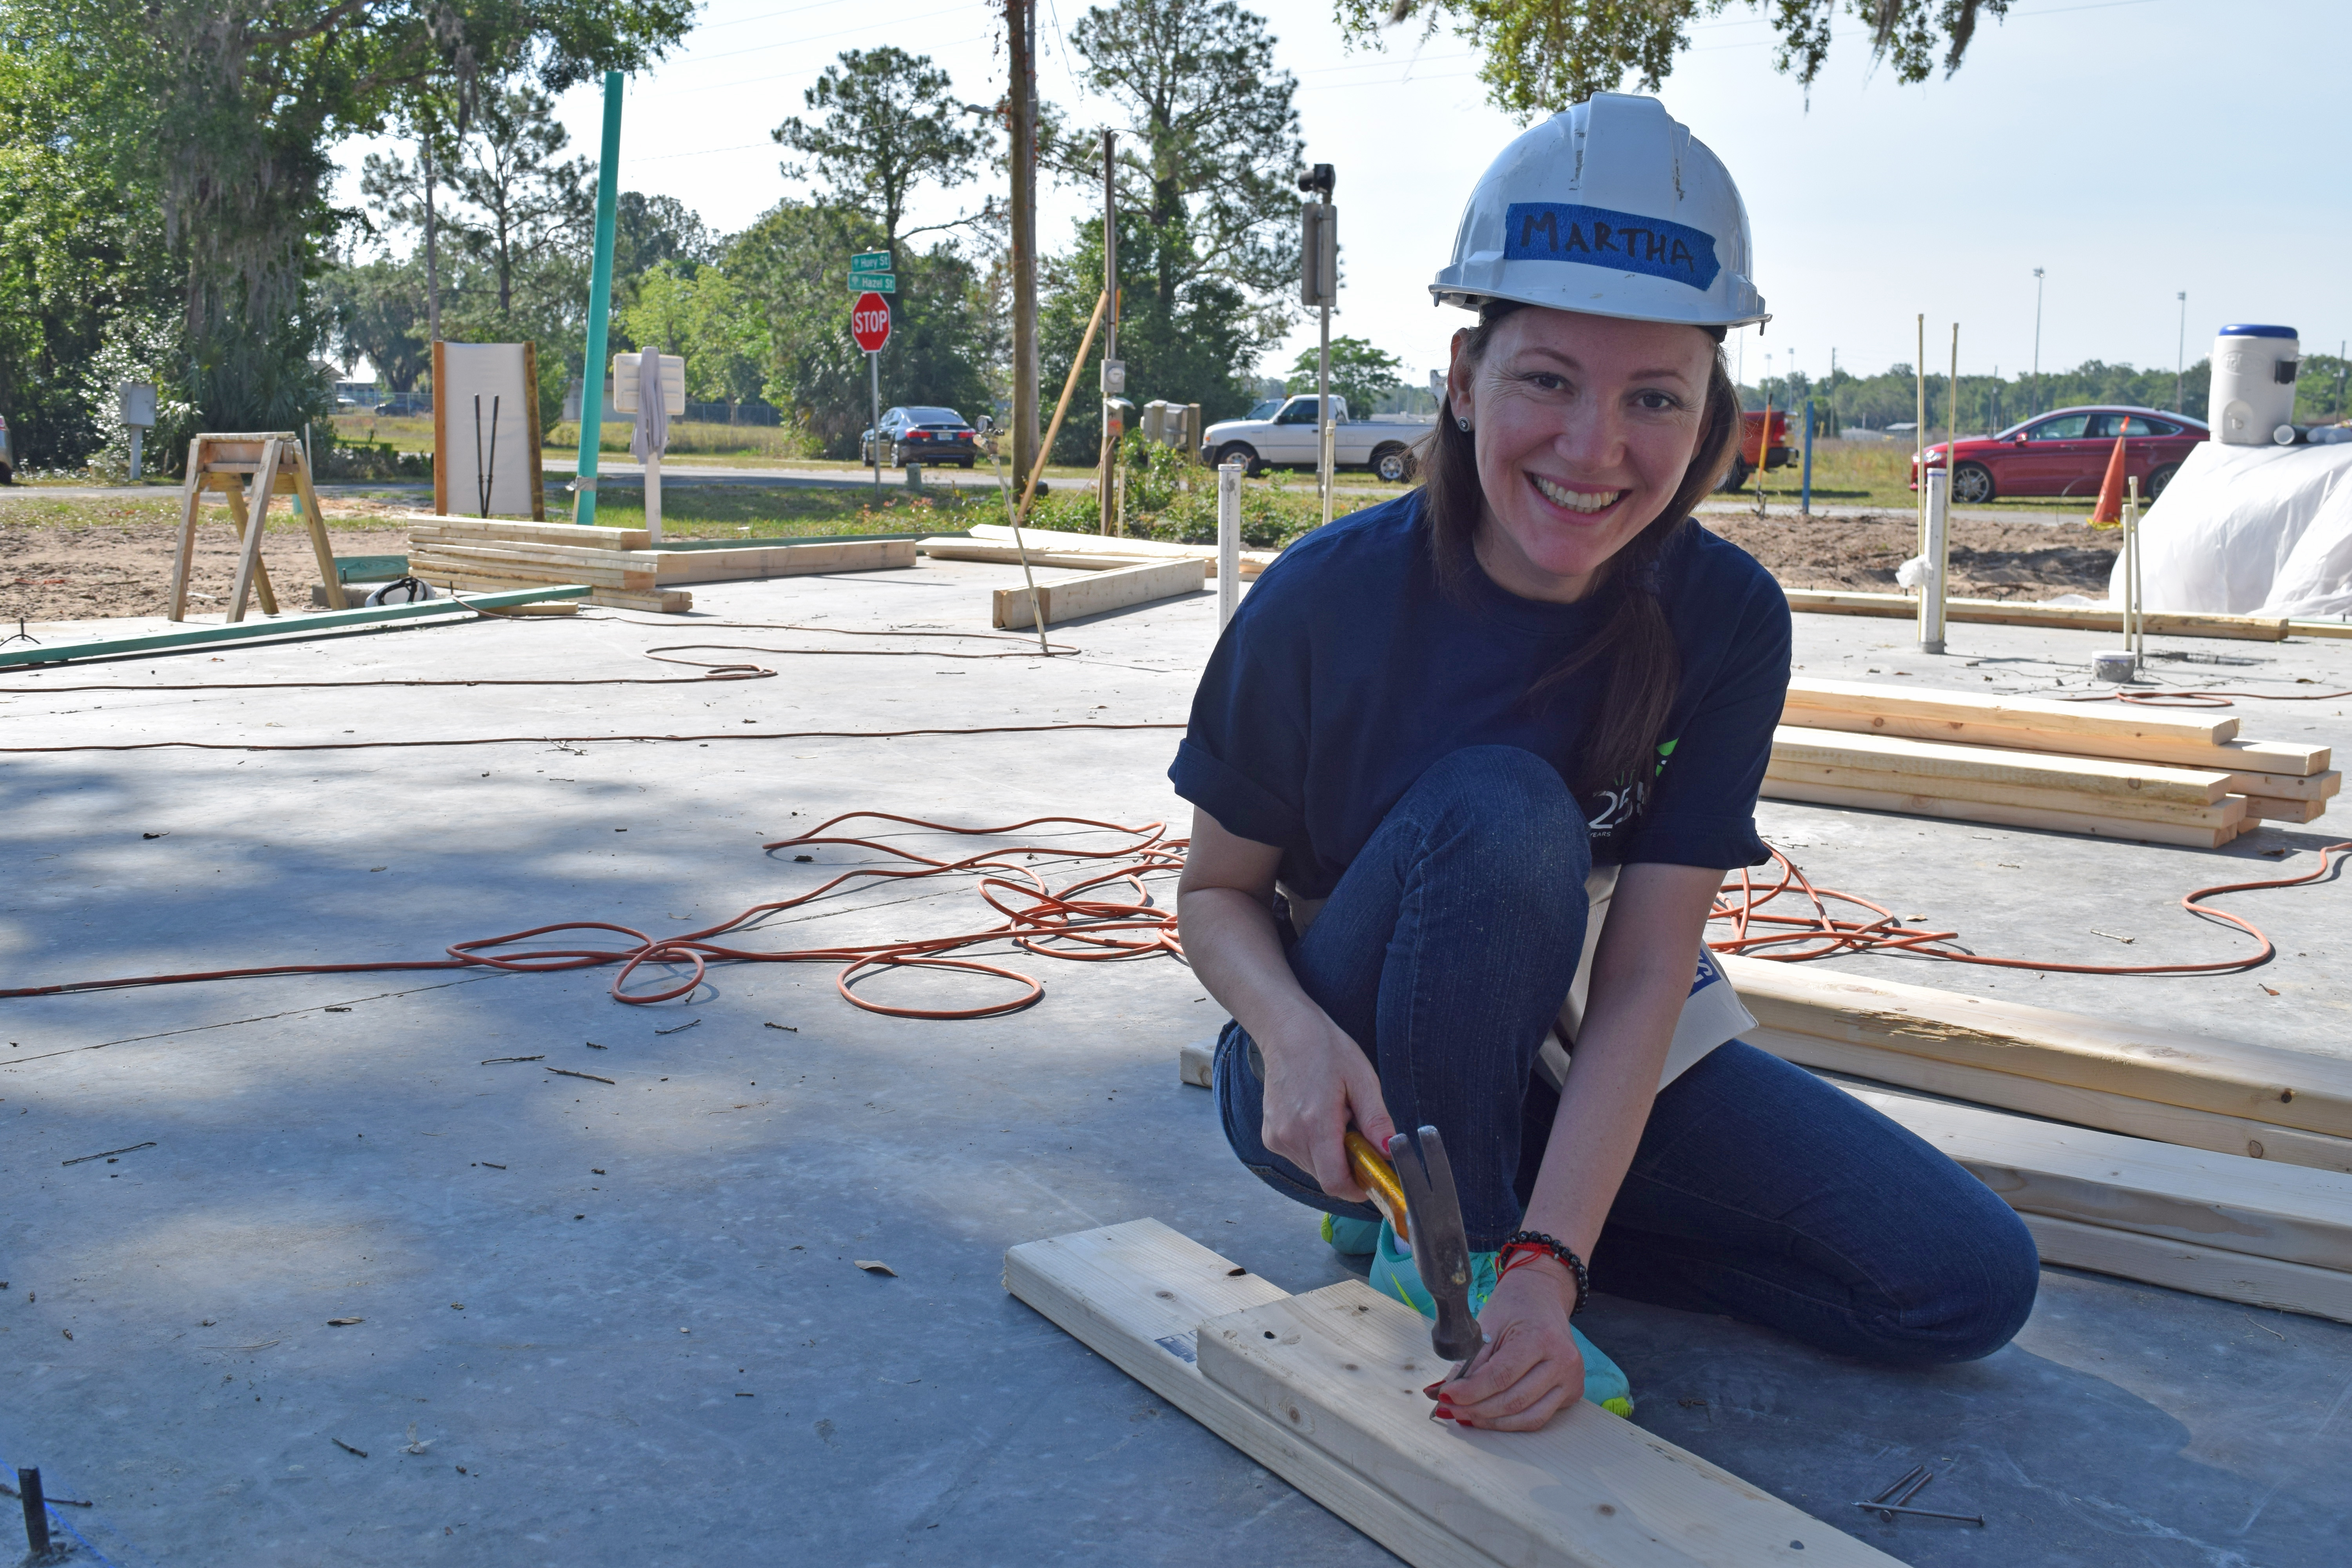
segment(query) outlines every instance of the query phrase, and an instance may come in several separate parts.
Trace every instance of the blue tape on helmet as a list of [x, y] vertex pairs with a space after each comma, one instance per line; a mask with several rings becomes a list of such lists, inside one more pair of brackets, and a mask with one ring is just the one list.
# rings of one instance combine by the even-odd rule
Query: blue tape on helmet
[[1549, 203], [1514, 203], [1507, 210], [1504, 259], [1575, 262], [1674, 280], [1703, 292], [1711, 287], [1720, 268], [1712, 237], [1697, 228], [1635, 214], [1577, 205]]

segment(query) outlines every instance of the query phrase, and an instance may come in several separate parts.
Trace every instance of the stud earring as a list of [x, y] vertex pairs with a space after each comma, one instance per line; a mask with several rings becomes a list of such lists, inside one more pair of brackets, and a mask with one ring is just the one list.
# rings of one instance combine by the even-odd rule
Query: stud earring
[[1471, 428], [1471, 424], [1468, 418], [1457, 416], [1457, 425], [1460, 430], [1467, 433]]

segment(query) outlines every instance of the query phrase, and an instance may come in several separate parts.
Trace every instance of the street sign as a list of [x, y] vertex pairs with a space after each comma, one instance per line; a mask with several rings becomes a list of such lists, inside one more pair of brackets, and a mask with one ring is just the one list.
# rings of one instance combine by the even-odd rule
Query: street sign
[[890, 335], [891, 319], [888, 303], [879, 293], [868, 292], [861, 295], [854, 306], [851, 320], [851, 330], [857, 347], [870, 353], [876, 353], [885, 346]]
[[863, 274], [852, 272], [848, 279], [850, 288], [856, 291], [871, 291], [887, 294], [896, 294], [896, 276], [890, 273]]
[[850, 271], [853, 277], [866, 275], [887, 275], [894, 270], [889, 251], [857, 253], [851, 258]]

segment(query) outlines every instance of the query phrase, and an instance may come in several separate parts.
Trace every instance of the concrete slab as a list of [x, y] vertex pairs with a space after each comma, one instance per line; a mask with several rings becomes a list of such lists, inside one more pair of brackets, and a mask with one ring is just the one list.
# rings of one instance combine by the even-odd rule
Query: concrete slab
[[[1379, 1550], [1003, 1295], [1000, 1258], [1013, 1241], [1151, 1214], [1295, 1290], [1342, 1277], [1307, 1217], [1234, 1165], [1205, 1094], [1178, 1086], [1174, 1056], [1220, 1016], [1177, 963], [1071, 964], [1015, 954], [1049, 989], [1029, 1012], [965, 1024], [880, 1018], [839, 999], [833, 963], [719, 968], [689, 1000], [640, 1010], [610, 999], [611, 970], [532, 976], [442, 972], [279, 978], [0, 1001], [0, 1465], [37, 1463], [109, 1561], [177, 1563], [1257, 1561], [1360, 1565]], [[863, 854], [762, 855], [759, 844], [858, 807], [977, 825], [1058, 813], [1139, 824], [1179, 812], [1163, 776], [1173, 731], [1080, 731], [892, 740], [572, 741], [421, 749], [0, 753], [0, 949], [9, 984], [357, 957], [436, 958], [448, 943], [574, 918], [675, 931], [816, 885]], [[1601, 1300], [1591, 1331], [1633, 1373], [1643, 1423], [1912, 1563], [2325, 1564], [2348, 1556], [2342, 1485], [2352, 1458], [2352, 1329], [2052, 1269], [2027, 1331], [1989, 1362], [1922, 1373], [1857, 1368], [1734, 1324]], [[712, 586], [686, 617], [604, 612], [75, 667], [0, 679], [0, 746], [200, 740], [227, 745], [1181, 720], [1213, 626], [1210, 595], [1140, 606], [1062, 630], [1076, 655], [1043, 662], [986, 635], [989, 593], [1015, 569], [943, 562], [890, 574]], [[2305, 868], [2326, 834], [2275, 827], [2210, 854], [1767, 803], [1767, 829], [1821, 879], [1962, 928], [1983, 951], [2114, 958], [2213, 955], [2243, 945], [2172, 907], [2186, 887]], [[2333, 1052], [2344, 1050], [2339, 886], [2240, 898], [2285, 952], [2257, 981], [2059, 978], [1871, 958], [1839, 966]], [[1889, 624], [1801, 617], [1798, 658], [1811, 670], [2021, 690], [2084, 680], [2096, 635], [1955, 627], [1954, 655], [1923, 660]], [[987, 918], [969, 888], [942, 882], [856, 892], [831, 920], [798, 910], [757, 940], [780, 948], [973, 927]], [[690, 677], [645, 650], [695, 643], [679, 657], [761, 662], [775, 679], [712, 684], [132, 690], [162, 682]], [[2289, 691], [2299, 676], [2352, 686], [2352, 648], [2294, 642], [2197, 673]], [[1990, 1528], [1869, 1522], [1846, 1505], [1923, 1461], [1939, 1473], [1921, 1504], [1981, 1510]], [[2252, 707], [2248, 731], [2352, 741], [2334, 702]], [[898, 1000], [979, 1001], [982, 982], [901, 973], [872, 983]]]

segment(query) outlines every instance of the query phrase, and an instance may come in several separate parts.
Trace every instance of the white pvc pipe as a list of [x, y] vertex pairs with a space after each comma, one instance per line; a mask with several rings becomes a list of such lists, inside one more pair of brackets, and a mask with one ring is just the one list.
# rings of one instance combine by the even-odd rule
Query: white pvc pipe
[[1945, 651], [1947, 572], [1948, 562], [1948, 469], [1942, 467], [1926, 469], [1923, 479], [1927, 525], [1925, 547], [1922, 552], [1927, 576], [1921, 589], [1918, 627], [1919, 648], [1924, 653], [1941, 654]]
[[1217, 570], [1218, 626], [1221, 633], [1236, 611], [1239, 595], [1239, 567], [1241, 491], [1244, 465], [1236, 459], [1222, 465], [1217, 471], [1218, 566]]

